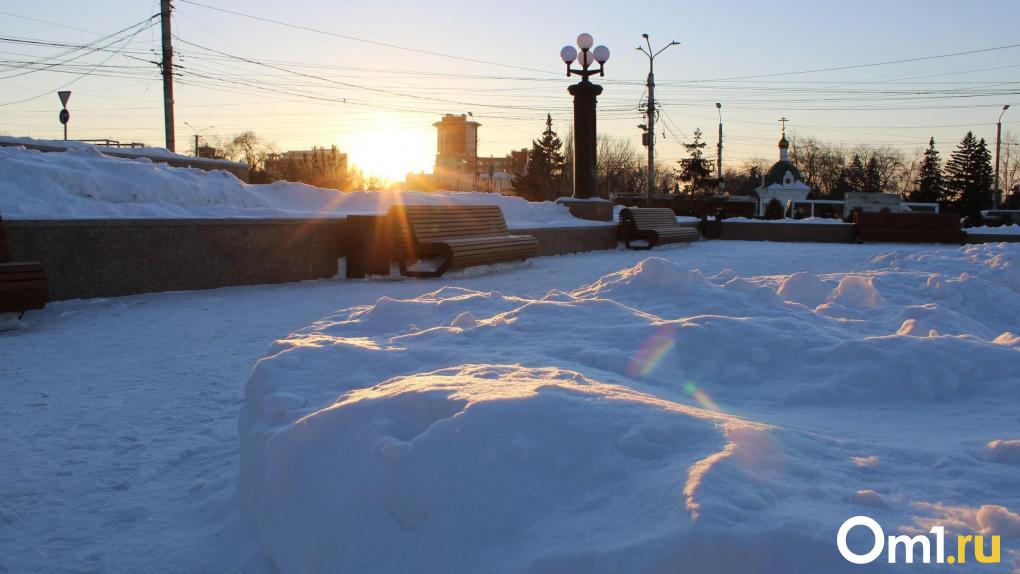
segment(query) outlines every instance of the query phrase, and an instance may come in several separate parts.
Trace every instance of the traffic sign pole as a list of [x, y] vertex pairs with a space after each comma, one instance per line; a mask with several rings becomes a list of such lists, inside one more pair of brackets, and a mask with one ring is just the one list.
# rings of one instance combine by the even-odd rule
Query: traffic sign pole
[[63, 90], [57, 92], [62, 105], [62, 109], [58, 115], [59, 121], [63, 124], [64, 132], [64, 140], [68, 140], [67, 126], [70, 116], [69, 112], [66, 108], [68, 102], [72, 91]]

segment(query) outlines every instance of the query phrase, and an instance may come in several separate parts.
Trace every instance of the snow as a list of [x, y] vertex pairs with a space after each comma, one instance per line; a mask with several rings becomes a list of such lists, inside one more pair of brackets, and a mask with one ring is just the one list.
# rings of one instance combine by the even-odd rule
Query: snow
[[987, 226], [982, 226], [967, 228], [965, 230], [968, 234], [981, 235], [1015, 235], [1020, 236], [1020, 225], [1014, 225], [1005, 225], [993, 227]]
[[395, 203], [414, 204], [495, 204], [500, 206], [509, 226], [515, 228], [593, 226], [606, 224], [574, 218], [565, 206], [551, 202], [531, 203], [520, 198], [480, 192], [357, 192], [345, 193], [289, 182], [260, 185], [245, 184], [228, 172], [173, 167], [143, 158], [133, 160], [110, 157], [94, 146], [79, 144], [71, 151], [46, 153], [19, 147], [0, 147], [0, 214], [9, 219], [206, 218], [255, 218], [344, 217], [350, 214], [381, 214]]
[[[871, 515], [891, 534], [943, 524], [952, 533], [1016, 536], [1019, 520], [1017, 402], [1020, 305], [1020, 246], [1005, 243], [964, 246], [853, 245], [715, 241], [637, 253], [624, 250], [556, 257], [431, 280], [385, 281], [334, 280], [55, 303], [27, 317], [27, 328], [0, 335], [0, 455], [0, 527], [0, 572], [102, 571], [117, 572], [430, 571], [453, 572], [856, 572], [835, 551], [834, 533], [846, 518]], [[1015, 538], [1003, 538], [1003, 559], [1010, 569], [1020, 567]], [[989, 570], [969, 563], [960, 572]]]
[[[71, 140], [50, 140], [21, 137], [4, 136], [0, 135], [0, 144], [7, 146], [37, 146], [49, 148], [77, 150], [85, 150], [94, 149], [104, 154], [129, 153], [133, 155], [138, 155], [150, 158], [171, 159], [186, 161], [194, 161], [195, 157], [172, 152], [164, 148], [150, 147], [139, 147], [123, 148], [97, 145]], [[205, 160], [209, 161], [218, 161], [227, 164], [245, 165], [240, 163], [223, 160]]]
[[[843, 570], [849, 567], [833, 550], [833, 534], [842, 521], [865, 510], [895, 529], [936, 519], [942, 506], [972, 508], [979, 533], [1012, 534], [1020, 493], [1009, 464], [1014, 436], [1018, 321], [1016, 248], [1000, 245], [959, 248], [886, 248], [855, 267], [765, 276], [732, 269], [701, 271], [689, 265], [699, 246], [659, 252], [573, 289], [526, 295], [495, 289], [443, 286], [411, 298], [380, 297], [372, 303], [340, 310], [275, 343], [248, 380], [240, 424], [242, 505], [257, 531], [265, 568], [289, 572], [346, 567], [359, 572], [393, 572], [415, 563], [443, 572], [671, 571], [681, 564], [697, 572]], [[294, 409], [267, 408], [283, 392]], [[797, 258], [799, 249], [783, 247], [771, 255]], [[739, 554], [714, 551], [739, 546]]]
[[840, 219], [817, 217], [808, 217], [800, 219], [777, 219], [773, 220], [765, 219], [755, 219], [743, 217], [732, 217], [723, 219], [725, 223], [755, 223], [778, 224], [829, 224], [850, 225]]

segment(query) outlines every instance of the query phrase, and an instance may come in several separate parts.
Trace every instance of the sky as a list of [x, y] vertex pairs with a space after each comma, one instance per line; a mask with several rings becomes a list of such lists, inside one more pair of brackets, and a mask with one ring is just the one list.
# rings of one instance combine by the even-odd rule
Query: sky
[[[891, 145], [913, 156], [934, 136], [939, 150], [948, 155], [967, 131], [994, 142], [996, 121], [1004, 104], [1015, 105], [1003, 118], [1003, 132], [1020, 134], [1020, 3], [1010, 0], [971, 3], [937, 1], [780, 2], [534, 2], [327, 2], [323, 0], [174, 0], [176, 137], [178, 152], [191, 153], [194, 134], [223, 139], [251, 129], [280, 151], [336, 145], [369, 174], [400, 180], [407, 171], [432, 171], [436, 142], [434, 123], [445, 113], [471, 113], [479, 123], [479, 156], [502, 156], [540, 136], [547, 112], [564, 138], [571, 120], [570, 83], [557, 54], [583, 31], [611, 49], [599, 101], [598, 132], [630, 140], [642, 155], [639, 104], [644, 98], [649, 59], [635, 49], [648, 32], [655, 50], [674, 40], [681, 42], [655, 59], [656, 100], [662, 106], [657, 131], [657, 160], [666, 166], [686, 156], [681, 145], [700, 127], [714, 156], [719, 118], [714, 102], [722, 103], [725, 166], [776, 156], [780, 116], [789, 118], [788, 133], [834, 143]], [[41, 138], [62, 138], [57, 90], [71, 89], [69, 137], [163, 144], [162, 87], [158, 67], [160, 39], [156, 0], [32, 1], [9, 0], [0, 5], [0, 134]]]

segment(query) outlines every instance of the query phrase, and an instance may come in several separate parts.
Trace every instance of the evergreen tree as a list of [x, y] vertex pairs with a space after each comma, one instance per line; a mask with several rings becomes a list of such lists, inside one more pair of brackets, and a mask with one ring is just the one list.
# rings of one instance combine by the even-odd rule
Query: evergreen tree
[[984, 139], [977, 141], [972, 132], [968, 132], [951, 156], [945, 167], [944, 181], [947, 200], [951, 201], [964, 215], [973, 215], [991, 206], [993, 173], [991, 166], [991, 155]]
[[677, 177], [680, 181], [685, 183], [685, 190], [688, 194], [715, 190], [717, 182], [713, 175], [713, 163], [704, 158], [703, 150], [706, 146], [705, 142], [701, 141], [702, 133], [700, 128], [695, 130], [693, 142], [682, 144], [690, 157], [678, 162], [681, 166], [677, 173]]
[[925, 150], [915, 190], [909, 194], [909, 200], [916, 202], [940, 202], [943, 198], [944, 189], [941, 169], [941, 160], [938, 152], [935, 148], [934, 137], [929, 140], [929, 148]]
[[871, 193], [879, 193], [884, 190], [879, 169], [877, 157], [873, 156], [868, 160], [865, 172], [863, 191]]
[[551, 115], [547, 115], [546, 128], [543, 132], [541, 138], [533, 141], [532, 149], [529, 154], [527, 172], [523, 176], [515, 175], [513, 179], [513, 186], [516, 194], [530, 201], [555, 200], [561, 193], [564, 168], [564, 158], [561, 150], [562, 142], [552, 127]]
[[851, 161], [850, 165], [844, 169], [844, 179], [847, 191], [862, 192], [866, 190], [867, 184], [867, 173], [859, 154], [854, 154]]

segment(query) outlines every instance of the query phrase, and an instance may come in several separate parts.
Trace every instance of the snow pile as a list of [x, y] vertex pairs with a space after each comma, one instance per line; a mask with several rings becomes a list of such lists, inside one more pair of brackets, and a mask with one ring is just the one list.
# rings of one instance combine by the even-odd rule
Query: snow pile
[[571, 371], [488, 365], [466, 365], [393, 379], [372, 388], [359, 390], [275, 433], [265, 444], [266, 467], [252, 497], [273, 493], [255, 505], [265, 550], [282, 572], [306, 572], [341, 565], [351, 572], [400, 572], [413, 563], [434, 572], [477, 571], [501, 572], [598, 570], [593, 549], [617, 569], [625, 565], [661, 563], [676, 551], [664, 543], [691, 527], [688, 508], [697, 508], [697, 492], [706, 471], [761, 428], [720, 415], [647, 396], [626, 388], [594, 382]]
[[1001, 245], [894, 250], [876, 255], [862, 268], [839, 273], [742, 276], [728, 269], [712, 276], [655, 256], [569, 292], [555, 290], [535, 298], [447, 286], [408, 300], [382, 297], [372, 304], [342, 310], [276, 343], [250, 376], [240, 422], [242, 446], [241, 492], [244, 508], [257, 529], [266, 570], [392, 572], [416, 565], [424, 570], [450, 572], [852, 571], [834, 550], [834, 534], [844, 520], [862, 512], [876, 517], [891, 532], [931, 519], [936, 505], [974, 508], [988, 515], [982, 524], [1008, 524], [1020, 507], [1020, 491], [1015, 484], [1016, 436], [1005, 430], [1014, 416], [1019, 350], [1020, 289], [1015, 262], [1020, 246]]
[[1020, 225], [1012, 224], [1013, 225], [991, 226], [981, 226], [966, 228], [964, 231], [969, 234], [982, 235], [1020, 235]]
[[798, 219], [789, 218], [772, 220], [768, 219], [755, 219], [743, 217], [733, 217], [729, 218], [725, 218], [723, 222], [730, 223], [754, 223], [777, 224], [819, 224], [823, 225], [832, 224], [849, 225], [841, 219], [834, 218], [814, 217], [809, 217]]
[[[21, 137], [4, 136], [0, 135], [0, 142], [6, 147], [34, 147], [52, 150], [83, 150], [94, 149], [106, 155], [129, 154], [133, 156], [142, 156], [150, 158], [169, 159], [188, 161], [197, 159], [192, 156], [172, 152], [165, 148], [153, 147], [132, 147], [128, 148], [97, 145], [74, 140], [50, 140]], [[225, 160], [211, 160], [207, 159], [204, 161], [218, 162], [240, 166], [245, 166], [243, 162], [233, 162]]]
[[298, 183], [280, 182], [264, 185], [245, 184], [227, 172], [172, 167], [143, 158], [131, 160], [106, 156], [98, 147], [81, 144], [69, 151], [45, 153], [18, 147], [0, 147], [0, 214], [10, 219], [174, 218], [315, 217], [343, 217], [349, 214], [383, 214], [392, 204], [496, 204], [500, 206], [509, 226], [515, 228], [594, 225], [591, 221], [574, 218], [566, 207], [551, 202], [531, 203], [519, 198], [479, 192], [364, 192], [342, 193]]

